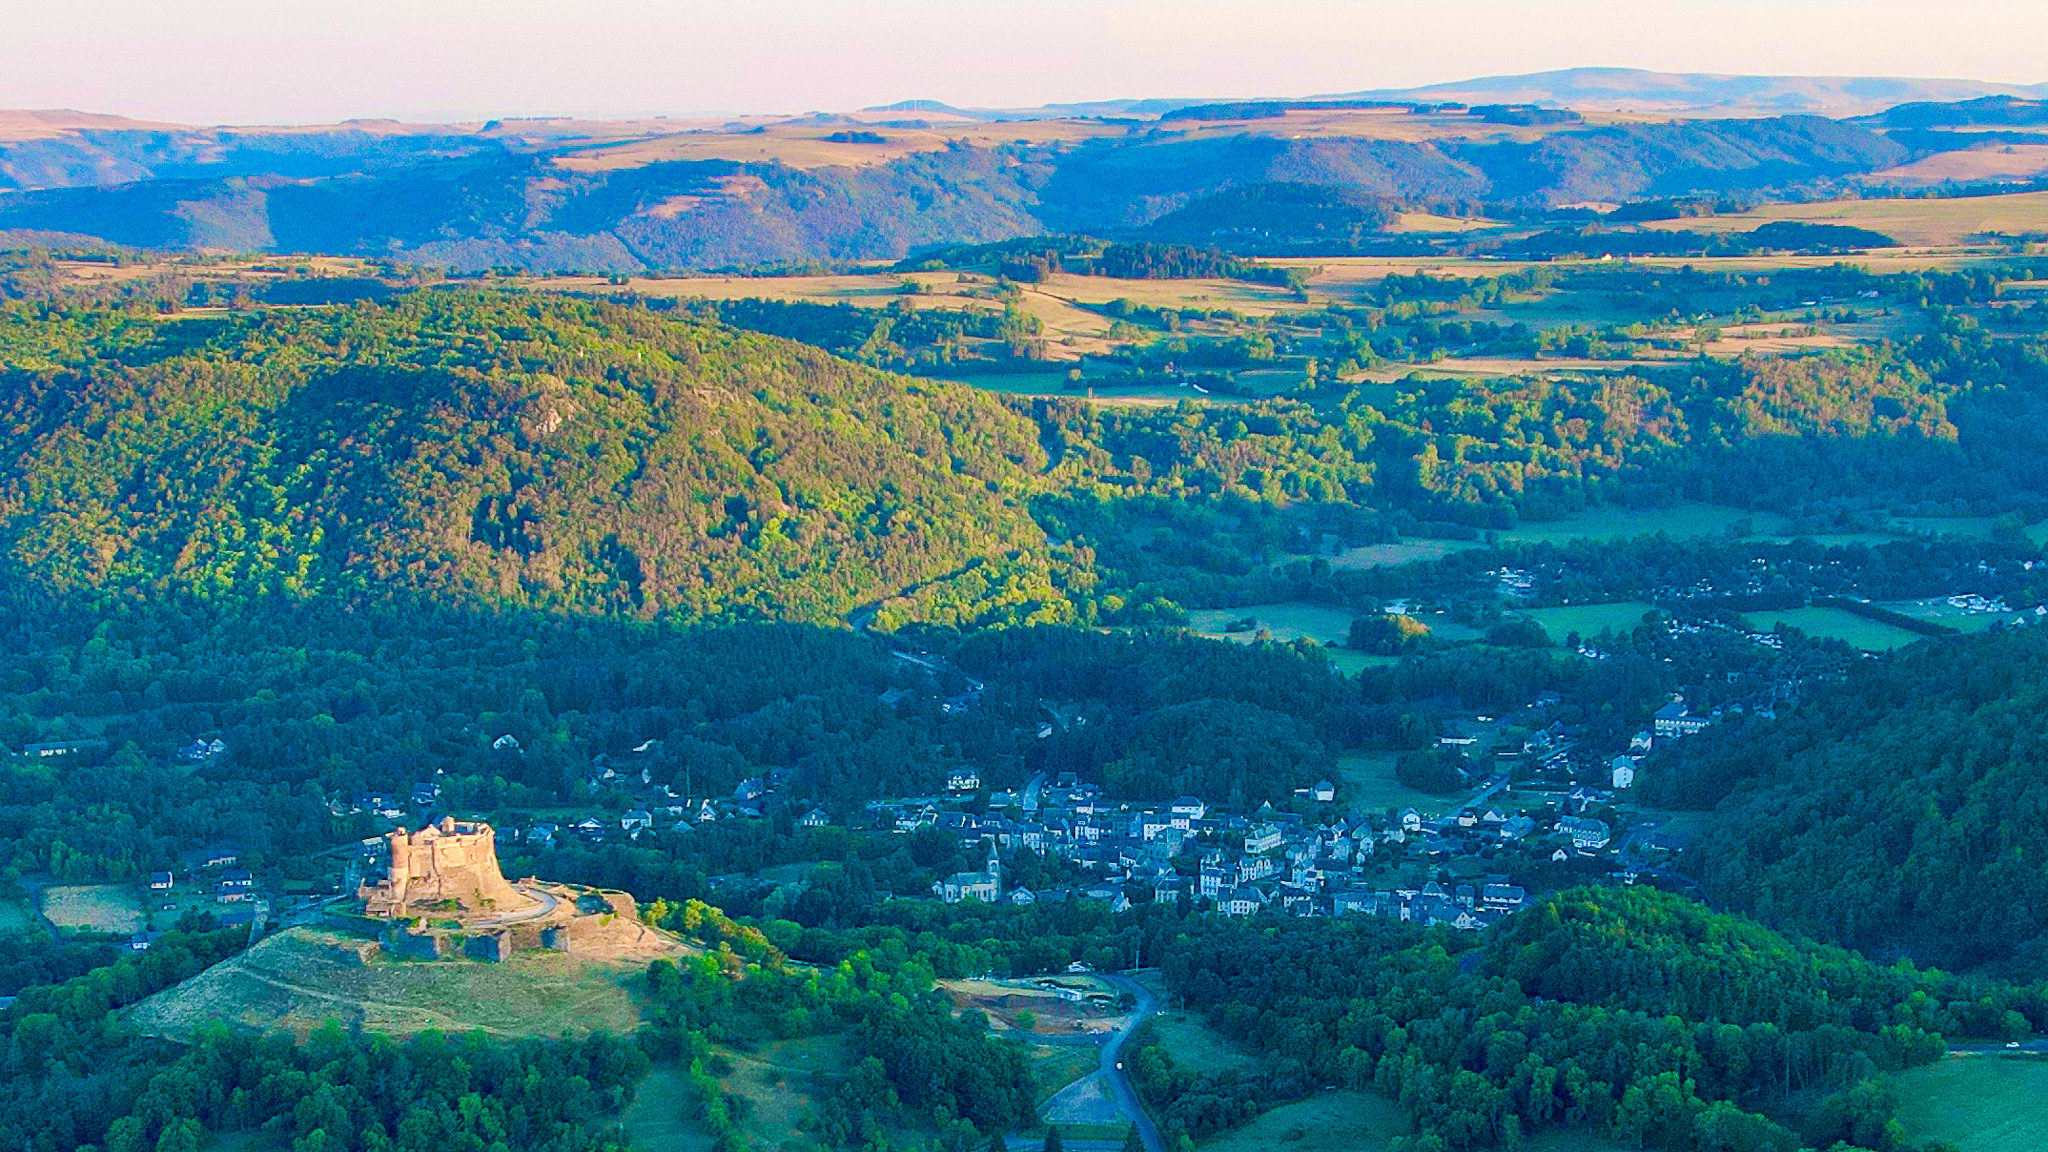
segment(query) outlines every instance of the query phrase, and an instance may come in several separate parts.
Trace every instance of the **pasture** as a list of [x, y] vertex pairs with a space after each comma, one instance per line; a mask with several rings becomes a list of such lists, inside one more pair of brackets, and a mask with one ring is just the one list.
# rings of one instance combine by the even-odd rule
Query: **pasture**
[[135, 887], [128, 885], [87, 885], [83, 886], [53, 886], [43, 891], [42, 914], [58, 928], [111, 934], [130, 934], [144, 929], [146, 918]]
[[1740, 213], [1651, 222], [1643, 226], [1656, 230], [1742, 232], [1779, 220], [1860, 227], [1882, 233], [1906, 245], [1929, 247], [1960, 246], [1985, 233], [2022, 234], [2048, 232], [2048, 192], [2023, 192], [1992, 195], [1921, 199], [1863, 199], [1765, 205]]
[[1892, 1077], [1900, 1102], [1898, 1118], [1915, 1141], [1938, 1140], [1950, 1142], [1963, 1152], [2030, 1152], [2048, 1145], [2048, 1107], [2048, 1058], [1992, 1055], [1951, 1056], [1932, 1065], [1909, 1070]]
[[1184, 1012], [1170, 1012], [1153, 1020], [1160, 1046], [1178, 1065], [1196, 1072], [1236, 1071], [1253, 1069], [1261, 1062], [1257, 1056], [1210, 1027], [1195, 1014]]
[[1351, 1091], [1329, 1091], [1271, 1110], [1241, 1127], [1216, 1136], [1198, 1145], [1202, 1152], [1265, 1152], [1284, 1149], [1293, 1152], [1380, 1152], [1395, 1138], [1411, 1134], [1413, 1130], [1405, 1111], [1395, 1102], [1374, 1094]]
[[1454, 801], [1406, 787], [1397, 780], [1394, 773], [1395, 754], [1390, 752], [1351, 753], [1337, 758], [1331, 778], [1338, 786], [1336, 801], [1339, 805], [1371, 812], [1412, 806], [1424, 813], [1440, 812], [1454, 806]]
[[1892, 524], [1900, 530], [1911, 534], [1972, 539], [1986, 539], [1992, 537], [1998, 528], [1998, 518], [1985, 516], [1973, 517], [1931, 517], [1900, 516], [1892, 518]]
[[2018, 612], [2004, 612], [1974, 611], [1949, 605], [1945, 599], [1886, 602], [1878, 606], [1901, 614], [1968, 633], [1985, 631], [1996, 624], [2012, 622], [2026, 618], [2026, 614]]
[[[1350, 624], [1357, 614], [1348, 609], [1302, 602], [1283, 602], [1226, 609], [1202, 609], [1189, 612], [1188, 630], [1198, 635], [1246, 643], [1262, 638], [1285, 642], [1306, 638], [1319, 643], [1348, 640]], [[1248, 619], [1255, 622], [1252, 628], [1236, 631], [1225, 631], [1227, 624]]]
[[1863, 650], [1877, 652], [1889, 651], [1919, 641], [1923, 637], [1899, 627], [1859, 616], [1839, 608], [1818, 606], [1794, 609], [1746, 613], [1744, 619], [1750, 628], [1760, 631], [1771, 631], [1780, 624], [1795, 628], [1813, 637], [1839, 640]]
[[1576, 632], [1584, 640], [1589, 640], [1605, 631], [1623, 633], [1633, 629], [1642, 622], [1644, 614], [1655, 610], [1653, 606], [1642, 602], [1627, 601], [1610, 603], [1530, 609], [1524, 610], [1522, 614], [1538, 623], [1553, 640], [1561, 644], [1569, 634]]
[[0, 934], [10, 933], [30, 928], [33, 924], [33, 919], [22, 902], [14, 900], [0, 900]]
[[1410, 539], [1349, 548], [1330, 558], [1331, 567], [1338, 570], [1394, 567], [1415, 562], [1439, 560], [1458, 551], [1479, 546], [1479, 542], [1426, 539]]
[[1663, 534], [1678, 539], [1770, 535], [1783, 530], [1785, 518], [1771, 513], [1758, 513], [1724, 506], [1688, 502], [1660, 508], [1598, 507], [1554, 521], [1526, 521], [1497, 535], [1503, 544], [1561, 544], [1580, 539], [1608, 542]]

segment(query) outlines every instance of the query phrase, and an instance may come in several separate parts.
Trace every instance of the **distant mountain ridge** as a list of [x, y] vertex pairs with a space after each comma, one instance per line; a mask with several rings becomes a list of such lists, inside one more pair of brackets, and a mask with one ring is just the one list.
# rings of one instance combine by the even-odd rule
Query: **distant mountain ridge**
[[1991, 96], [2048, 97], [2048, 84], [2014, 85], [1966, 79], [1808, 76], [1762, 76], [1698, 73], [1667, 73], [1625, 68], [1576, 68], [1529, 74], [1479, 78], [1400, 89], [1365, 90], [1334, 95], [1344, 98], [1412, 99], [1472, 103], [1536, 103], [1587, 110], [1662, 112], [1759, 112], [1840, 116], [1869, 114], [1894, 105], [1911, 102], [1945, 103]]
[[[70, 111], [0, 112], [0, 241], [17, 245], [72, 241], [184, 250], [351, 254], [471, 270], [505, 267], [544, 272], [679, 271], [899, 258], [919, 248], [1063, 232], [1142, 237], [1159, 221], [1205, 201], [1204, 235], [1272, 235], [1283, 200], [1259, 191], [1271, 185], [1325, 190], [1317, 203], [1457, 204], [1520, 210], [1689, 196], [1820, 197], [1984, 139], [1900, 126], [1882, 115], [1846, 120], [1771, 108], [1903, 107], [1915, 125], [2034, 107], [2030, 89], [1968, 81], [1678, 75], [1615, 69], [1576, 70], [1312, 99], [1215, 105], [1199, 119], [1157, 119], [1201, 101], [1130, 100], [1013, 111], [963, 110], [922, 98], [853, 113], [713, 121], [533, 119], [444, 126], [367, 120], [312, 127], [178, 127]], [[1662, 116], [1468, 116], [1462, 107], [1405, 113], [1400, 104], [1597, 105], [1664, 107]], [[1357, 240], [1362, 228], [1342, 211], [1323, 233]], [[1680, 105], [1748, 109], [1725, 117], [1680, 114]], [[1338, 99], [1351, 102], [1359, 119], [1331, 125]], [[1326, 122], [1296, 132], [1289, 107]], [[1393, 132], [1388, 117], [1415, 117]]]

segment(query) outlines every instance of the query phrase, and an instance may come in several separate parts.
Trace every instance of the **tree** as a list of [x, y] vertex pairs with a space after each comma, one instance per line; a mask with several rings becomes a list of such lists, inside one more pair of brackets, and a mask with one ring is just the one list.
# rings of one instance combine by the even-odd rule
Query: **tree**
[[1136, 1125], [1128, 1126], [1122, 1146], [1121, 1152], [1145, 1152], [1142, 1139]]
[[1064, 1152], [1063, 1136], [1057, 1126], [1049, 1126], [1046, 1135], [1043, 1147], [1043, 1152]]

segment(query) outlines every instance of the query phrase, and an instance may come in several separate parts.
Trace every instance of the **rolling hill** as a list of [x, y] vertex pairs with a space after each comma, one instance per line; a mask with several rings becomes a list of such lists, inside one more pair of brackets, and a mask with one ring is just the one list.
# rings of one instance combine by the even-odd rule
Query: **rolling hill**
[[6, 568], [56, 587], [177, 587], [214, 595], [272, 591], [352, 597], [405, 587], [465, 601], [644, 616], [832, 619], [899, 590], [1044, 548], [1044, 537], [1018, 506], [1047, 460], [1031, 423], [963, 386], [888, 376], [799, 344], [616, 306], [552, 298], [427, 293], [340, 311], [275, 315], [213, 327], [172, 324], [141, 348], [0, 369], [0, 548]]
[[[1363, 196], [1399, 203], [1467, 202], [1537, 209], [1572, 203], [1707, 194], [1757, 197], [1820, 186], [1896, 167], [1919, 155], [1876, 129], [1808, 116], [1643, 123], [1610, 120], [1514, 129], [1469, 115], [1370, 112], [1297, 126], [1291, 113], [1244, 121], [1120, 127], [1091, 122], [850, 130], [825, 123], [627, 136], [609, 143], [525, 134], [344, 130], [284, 135], [77, 130], [0, 144], [0, 170], [27, 187], [0, 195], [0, 233], [72, 236], [155, 249], [345, 253], [473, 270], [504, 266], [539, 272], [681, 270], [898, 258], [919, 247], [1063, 232], [1138, 233], [1153, 221], [1232, 189], [1278, 183], [1328, 189], [1336, 201]], [[1255, 202], [1220, 220], [1211, 202], [1203, 230], [1271, 234], [1277, 225]], [[1283, 216], [1299, 216], [1298, 207], [1265, 203]], [[1340, 219], [1332, 236], [1358, 231]]]

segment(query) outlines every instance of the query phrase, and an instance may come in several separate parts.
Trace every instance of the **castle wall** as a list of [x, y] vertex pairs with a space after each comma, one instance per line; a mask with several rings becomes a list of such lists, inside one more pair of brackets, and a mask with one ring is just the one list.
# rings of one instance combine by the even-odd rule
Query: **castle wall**
[[503, 878], [495, 850], [495, 831], [487, 824], [449, 819], [416, 832], [394, 831], [387, 838], [390, 859], [386, 879], [360, 888], [367, 915], [402, 918], [431, 913], [434, 905], [456, 904], [461, 912], [474, 914], [515, 909], [528, 902]]

